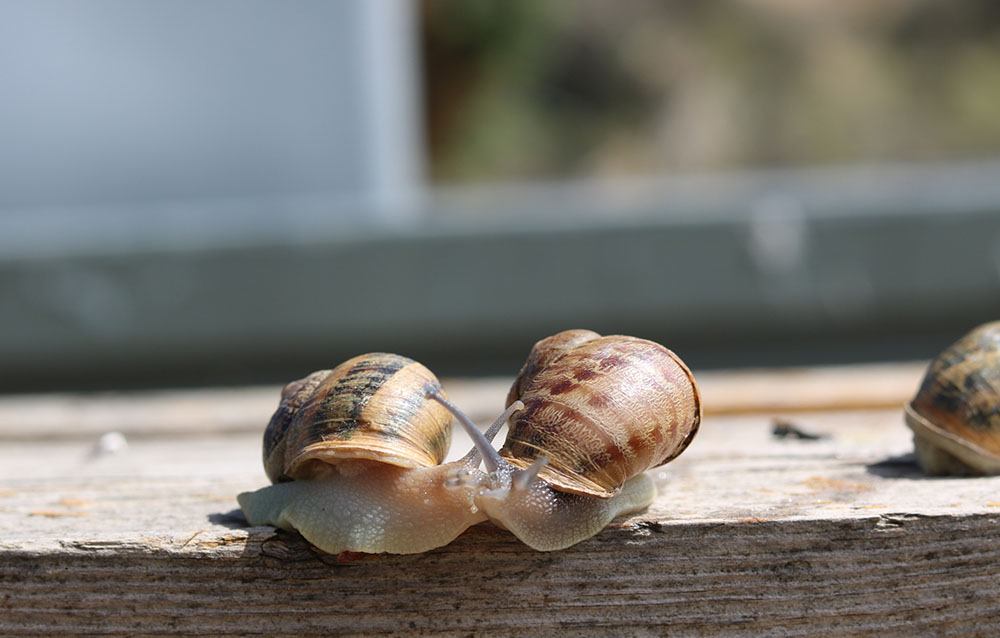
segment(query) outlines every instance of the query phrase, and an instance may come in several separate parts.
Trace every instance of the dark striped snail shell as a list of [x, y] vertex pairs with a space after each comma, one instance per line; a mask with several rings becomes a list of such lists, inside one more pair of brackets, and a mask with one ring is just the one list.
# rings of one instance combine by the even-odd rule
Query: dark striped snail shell
[[[471, 525], [487, 519], [474, 502], [474, 488], [457, 479], [478, 471], [479, 453], [471, 453], [459, 461], [443, 464], [450, 442], [451, 414], [434, 396], [444, 400], [440, 382], [427, 368], [411, 359], [394, 354], [374, 353], [354, 357], [333, 369], [316, 372], [285, 387], [278, 408], [265, 431], [263, 448], [265, 471], [273, 485], [236, 497], [250, 525], [271, 525], [298, 532], [325, 552], [408, 553], [422, 552], [446, 544]], [[496, 423], [486, 435], [491, 438], [504, 423]]]
[[348, 459], [366, 459], [403, 467], [434, 466], [443, 462], [450, 444], [452, 416], [441, 404], [428, 398], [426, 389], [443, 392], [440, 383], [433, 373], [421, 364], [409, 358], [390, 353], [371, 353], [352, 358], [331, 370], [321, 370], [284, 387], [279, 407], [265, 430], [263, 449], [265, 471], [272, 483], [307, 477], [317, 471], [316, 461], [335, 464]]
[[915, 449], [918, 461], [926, 473], [937, 475], [949, 474], [966, 475], [1000, 474], [1000, 321], [979, 326], [945, 350], [930, 364], [915, 398], [905, 406], [905, 421], [914, 433]]

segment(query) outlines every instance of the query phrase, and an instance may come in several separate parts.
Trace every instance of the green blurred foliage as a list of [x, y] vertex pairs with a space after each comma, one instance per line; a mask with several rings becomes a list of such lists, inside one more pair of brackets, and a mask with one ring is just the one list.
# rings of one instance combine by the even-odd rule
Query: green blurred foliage
[[870, 161], [895, 161], [993, 156], [1000, 150], [1000, 3], [993, 0], [936, 1], [932, 0], [668, 0], [422, 0], [426, 109], [434, 181], [444, 182], [601, 175]]

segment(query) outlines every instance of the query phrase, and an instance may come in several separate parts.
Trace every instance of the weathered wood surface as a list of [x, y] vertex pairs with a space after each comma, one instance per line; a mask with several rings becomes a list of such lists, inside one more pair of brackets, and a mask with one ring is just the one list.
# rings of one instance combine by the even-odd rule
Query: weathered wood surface
[[[45, 438], [92, 438], [109, 431], [118, 431], [130, 435], [173, 435], [244, 432], [260, 432], [261, 422], [275, 407], [278, 387], [251, 388], [178, 392], [138, 392], [121, 395], [109, 394], [74, 395], [70, 394], [13, 396], [0, 400], [0, 440], [35, 440]], [[697, 375], [707, 415], [857, 409], [896, 408], [914, 393], [926, 362], [803, 369], [749, 370], [734, 372], [704, 372]], [[451, 380], [448, 384], [449, 393], [476, 419], [485, 421], [494, 417], [501, 409], [510, 379], [491, 379], [474, 381]]]
[[[259, 459], [259, 434], [275, 403], [276, 389], [85, 398], [53, 397], [0, 400], [0, 635], [106, 634], [419, 635], [696, 635], [997, 635], [1000, 622], [1000, 478], [928, 479], [912, 464], [910, 437], [897, 408], [919, 381], [919, 365], [839, 371], [784, 372], [703, 375], [708, 413], [702, 431], [685, 455], [656, 473], [661, 493], [652, 507], [565, 551], [538, 554], [488, 523], [474, 527], [449, 546], [422, 555], [339, 558], [317, 552], [295, 535], [244, 524], [234, 494], [266, 483]], [[507, 389], [503, 381], [445, 383], [451, 396], [486, 421]], [[116, 453], [101, 453], [96, 437], [109, 429], [126, 433], [129, 447]], [[776, 417], [821, 439], [778, 438], [772, 433]], [[835, 410], [838, 395], [851, 408], [860, 394], [867, 409]], [[455, 455], [468, 445], [457, 439]]]

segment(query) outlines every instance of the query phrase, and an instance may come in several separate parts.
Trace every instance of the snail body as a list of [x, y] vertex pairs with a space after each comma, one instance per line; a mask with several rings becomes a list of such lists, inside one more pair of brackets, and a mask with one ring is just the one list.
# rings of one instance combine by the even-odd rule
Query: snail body
[[459, 490], [442, 488], [448, 479], [448, 469], [418, 473], [401, 468], [373, 467], [358, 468], [358, 473], [320, 479], [311, 479], [275, 484], [252, 493], [241, 494], [238, 499], [250, 525], [272, 525], [290, 531], [297, 531], [311, 543], [323, 551], [334, 554], [346, 551], [370, 553], [419, 553], [448, 544], [470, 526], [487, 519], [484, 515], [476, 512], [472, 499]]
[[905, 421], [914, 433], [914, 444], [918, 462], [926, 473], [934, 475], [969, 475], [1000, 474], [1000, 321], [979, 326], [945, 350], [930, 364], [915, 398], [904, 407]]
[[467, 477], [475, 486], [475, 504], [495, 523], [507, 529], [534, 549], [553, 550], [568, 547], [599, 532], [616, 516], [645, 508], [655, 496], [655, 487], [644, 471], [671, 461], [689, 445], [700, 425], [702, 403], [692, 374], [675, 354], [653, 341], [618, 335], [603, 337], [590, 331], [572, 330], [538, 341], [508, 395], [508, 408], [522, 402], [502, 448], [498, 452], [474, 431], [474, 426], [451, 406], [476, 443], [488, 471]]
[[[428, 394], [444, 395], [439, 381], [425, 366], [403, 356], [373, 352], [350, 359], [333, 369], [316, 372], [283, 388], [280, 404], [265, 431], [263, 449], [265, 471], [273, 485], [237, 496], [250, 525], [268, 524], [299, 532], [309, 541], [326, 552], [417, 553], [449, 543], [469, 526], [487, 519], [474, 502], [472, 491], [456, 485], [455, 477], [479, 465], [478, 452], [453, 463], [442, 464], [450, 443], [451, 414]], [[496, 424], [489, 438], [501, 427]]]

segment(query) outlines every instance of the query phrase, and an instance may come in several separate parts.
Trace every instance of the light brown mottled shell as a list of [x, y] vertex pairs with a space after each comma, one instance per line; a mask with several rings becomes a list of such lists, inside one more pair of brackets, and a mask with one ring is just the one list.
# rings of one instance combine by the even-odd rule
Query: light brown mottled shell
[[601, 335], [593, 331], [582, 329], [570, 329], [538, 341], [532, 348], [527, 359], [511, 387], [506, 400], [506, 406], [510, 405], [520, 397], [539, 371], [545, 368], [557, 357], [567, 350], [586, 342], [600, 337]]
[[929, 366], [917, 395], [905, 410], [906, 422], [914, 432], [918, 460], [927, 472], [933, 474], [1000, 474], [1000, 322], [991, 322], [978, 327], [941, 353]]
[[618, 335], [601, 337], [588, 331], [568, 331], [538, 342], [541, 353], [532, 352], [509, 397], [508, 404], [519, 398], [526, 406], [516, 416], [500, 454], [513, 465], [525, 469], [541, 454], [549, 460], [538, 476], [554, 488], [564, 492], [608, 498], [618, 493], [627, 479], [673, 459], [689, 445], [701, 422], [701, 400], [692, 373], [674, 353], [653, 341]]
[[315, 467], [314, 460], [334, 464], [346, 459], [368, 459], [402, 467], [434, 466], [441, 463], [448, 451], [451, 432], [451, 415], [441, 404], [427, 397], [428, 388], [444, 395], [440, 382], [426, 367], [406, 357], [385, 353], [371, 353], [352, 358], [331, 370], [322, 370], [287, 385], [283, 390], [280, 404], [265, 431], [263, 450], [265, 470], [272, 483], [310, 477]]

